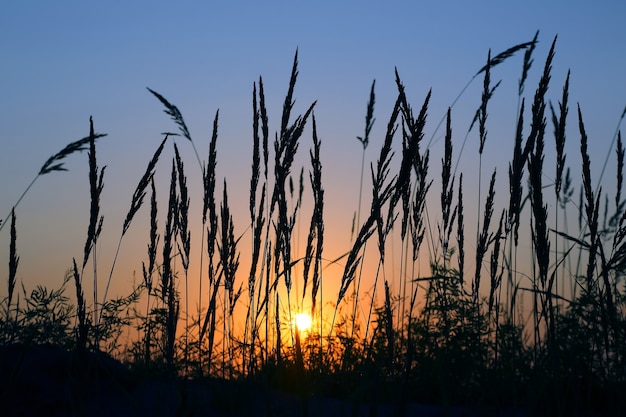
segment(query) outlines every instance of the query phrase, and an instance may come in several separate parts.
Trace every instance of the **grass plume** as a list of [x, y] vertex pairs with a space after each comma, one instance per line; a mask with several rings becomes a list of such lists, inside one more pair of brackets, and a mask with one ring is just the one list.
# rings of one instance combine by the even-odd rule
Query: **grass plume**
[[[20, 203], [39, 177], [53, 172], [66, 171], [64, 159], [77, 152], [81, 152], [88, 149], [89, 144], [92, 139], [91, 135], [70, 143], [61, 150], [47, 159], [36, 176], [26, 188], [13, 206], [13, 208], [17, 208]], [[0, 222], [0, 231], [1, 231], [11, 215], [11, 213], [9, 213], [4, 220]], [[106, 134], [93, 133], [93, 139], [96, 140], [106, 136]]]

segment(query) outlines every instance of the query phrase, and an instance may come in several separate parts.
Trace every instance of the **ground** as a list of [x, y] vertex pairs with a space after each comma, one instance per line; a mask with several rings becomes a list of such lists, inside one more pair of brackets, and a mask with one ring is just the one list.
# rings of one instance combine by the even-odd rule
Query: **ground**
[[[317, 396], [313, 394], [301, 395], [289, 394], [254, 383], [245, 383], [211, 379], [188, 381], [135, 377], [125, 366], [103, 354], [86, 354], [81, 359], [56, 346], [43, 345], [26, 348], [22, 346], [14, 345], [0, 348], [0, 401], [3, 416], [58, 416], [123, 417], [140, 416], [163, 417], [202, 416], [277, 416], [336, 417], [343, 416], [377, 416], [381, 417], [403, 415], [410, 417], [461, 416], [473, 416], [486, 415], [468, 409], [412, 404], [407, 404], [404, 409], [388, 404], [357, 404], [352, 401]], [[485, 413], [492, 415], [524, 415], [508, 411]]]

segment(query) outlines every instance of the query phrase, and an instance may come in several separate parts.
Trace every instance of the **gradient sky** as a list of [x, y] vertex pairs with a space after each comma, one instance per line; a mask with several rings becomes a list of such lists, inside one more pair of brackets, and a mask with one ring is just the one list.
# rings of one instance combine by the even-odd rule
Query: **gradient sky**
[[[494, 54], [532, 38], [536, 30], [541, 31], [524, 97], [531, 99], [552, 39], [558, 36], [549, 97], [557, 104], [568, 68], [571, 72], [568, 164], [576, 178], [581, 170], [575, 116], [575, 103], [580, 102], [591, 144], [592, 174], [596, 180], [626, 101], [626, 53], [626, 2], [622, 1], [358, 1], [234, 1], [212, 2], [115, 1], [99, 2], [71, 1], [7, 1], [0, 5], [0, 187], [0, 215], [3, 219], [47, 159], [70, 142], [88, 135], [89, 117], [93, 115], [96, 131], [109, 134], [98, 142], [98, 165], [107, 165], [102, 203], [104, 231], [97, 253], [106, 277], [134, 188], [164, 132], [177, 130], [146, 86], [156, 90], [181, 109], [202, 158], [206, 156], [214, 114], [219, 108], [218, 185], [225, 176], [236, 211], [235, 222], [241, 234], [248, 223], [247, 204], [252, 146], [252, 85], [263, 75], [272, 134], [277, 130], [294, 54], [298, 47], [300, 73], [295, 93], [297, 115], [318, 99], [315, 112], [320, 136], [326, 204], [326, 257], [333, 258], [349, 249], [351, 220], [357, 205], [362, 145], [354, 138], [363, 133], [365, 109], [372, 80], [376, 79], [376, 122], [366, 159], [375, 161], [395, 98], [394, 67], [398, 68], [413, 107], [419, 109], [430, 87], [433, 91], [427, 126], [427, 140], [459, 92], [485, 62], [490, 47]], [[39, 178], [18, 208], [18, 248], [21, 259], [18, 277], [29, 288], [37, 284], [58, 287], [73, 257], [81, 259], [89, 216], [87, 153], [73, 155], [65, 161], [69, 172], [53, 173]], [[493, 69], [492, 80], [503, 80], [489, 109], [485, 172], [498, 168], [498, 187], [507, 198], [506, 168], [511, 154], [522, 54]], [[142, 210], [124, 243], [113, 283], [122, 295], [135, 269], [140, 280], [141, 261], [146, 259], [148, 211]], [[453, 109], [455, 159], [480, 98], [483, 79], [477, 77]], [[477, 178], [477, 134], [470, 134], [460, 165], [467, 178]], [[178, 139], [192, 187], [197, 186], [200, 170], [190, 145]], [[161, 197], [166, 195], [172, 145], [165, 151], [159, 171]], [[432, 177], [437, 182], [443, 131], [438, 131], [431, 151]], [[9, 227], [0, 232], [0, 259], [8, 259]], [[475, 208], [471, 183], [466, 179], [467, 218]], [[305, 163], [311, 142], [308, 128], [299, 147]], [[308, 213], [303, 217], [302, 234], [308, 229]], [[547, 176], [552, 172], [552, 160], [546, 156]], [[370, 203], [367, 181], [363, 209]], [[200, 203], [200, 194], [192, 194], [192, 205]], [[433, 213], [439, 203], [433, 198]]]

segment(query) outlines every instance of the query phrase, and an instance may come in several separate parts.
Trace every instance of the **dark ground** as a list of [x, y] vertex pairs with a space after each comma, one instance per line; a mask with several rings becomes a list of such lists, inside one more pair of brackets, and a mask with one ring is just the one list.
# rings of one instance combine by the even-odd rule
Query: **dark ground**
[[149, 416], [154, 417], [203, 416], [325, 416], [377, 416], [381, 417], [401, 415], [415, 417], [496, 415], [501, 416], [523, 416], [523, 413], [504, 410], [487, 412], [461, 408], [408, 404], [403, 409], [387, 404], [360, 404], [350, 400], [341, 400], [325, 396], [291, 394], [267, 388], [261, 384], [217, 380], [187, 381], [147, 378], [138, 378], [123, 365], [103, 354], [86, 354], [81, 358], [58, 347], [43, 345], [26, 348], [22, 346], [13, 345], [0, 348], [0, 400], [2, 416], [88, 416], [101, 417]]

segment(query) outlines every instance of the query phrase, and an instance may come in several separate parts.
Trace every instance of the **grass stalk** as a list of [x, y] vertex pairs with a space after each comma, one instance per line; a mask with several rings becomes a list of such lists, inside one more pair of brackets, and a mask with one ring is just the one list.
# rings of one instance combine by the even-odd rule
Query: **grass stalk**
[[80, 276], [75, 259], [73, 259], [73, 275], [75, 284], [77, 303], [77, 316], [78, 320], [77, 341], [77, 350], [83, 353], [86, 351], [87, 345], [88, 331], [86, 315], [86, 309], [84, 296], [82, 288]]
[[[216, 283], [216, 273], [214, 264], [215, 250], [215, 244], [218, 226], [217, 212], [215, 200], [215, 187], [216, 181], [215, 174], [217, 163], [216, 142], [217, 144], [218, 131], [219, 109], [215, 115], [213, 123], [212, 137], [210, 142], [208, 156], [206, 164], [203, 170], [203, 199], [202, 234], [199, 278], [200, 282], [199, 289], [199, 293], [202, 294], [202, 284], [204, 273], [203, 267], [205, 236], [206, 237], [207, 269], [209, 288], [209, 298], [206, 313], [201, 327], [198, 320], [199, 327], [198, 346], [203, 346], [204, 335], [207, 333], [207, 326], [211, 323], [209, 342], [207, 351], [209, 358], [208, 368], [210, 373], [213, 342], [217, 289], [219, 286], [219, 282]], [[200, 367], [202, 370], [203, 356], [202, 349], [199, 355]]]
[[90, 117], [89, 153], [89, 170], [90, 192], [90, 219], [88, 228], [87, 239], [84, 248], [84, 253], [81, 272], [83, 271], [88, 261], [90, 253], [92, 253], [93, 269], [93, 296], [94, 306], [97, 305], [98, 297], [97, 258], [97, 241], [102, 229], [103, 221], [103, 216], [100, 216], [100, 198], [103, 188], [103, 177], [106, 166], [101, 169], [99, 175], [96, 158], [95, 135], [93, 125], [93, 119]]
[[189, 340], [189, 287], [188, 282], [189, 260], [191, 248], [191, 233], [188, 226], [189, 209], [190, 199], [188, 195], [184, 165], [176, 144], [174, 144], [176, 169], [177, 173], [179, 194], [178, 203], [176, 214], [177, 233], [178, 239], [177, 241], [178, 251], [184, 271], [185, 293], [185, 346], [184, 351], [185, 375], [188, 376]]
[[[169, 136], [166, 134], [150, 161], [144, 174], [140, 180], [134, 192], [132, 199], [130, 208], [123, 223], [122, 230], [109, 274], [101, 304], [104, 305], [107, 299], [108, 292], [124, 235], [128, 230], [134, 217], [142, 206], [146, 191], [146, 189], [154, 174], [157, 162], [160, 156], [166, 142]], [[94, 315], [96, 324], [98, 323], [101, 313], [96, 312]]]
[[175, 285], [175, 276], [172, 269], [172, 262], [173, 256], [172, 252], [177, 230], [176, 220], [178, 205], [178, 198], [176, 192], [177, 174], [175, 161], [172, 161], [171, 175], [167, 217], [164, 235], [162, 272], [161, 283], [161, 300], [166, 307], [165, 356], [168, 375], [174, 376], [175, 372], [174, 356], [175, 352], [175, 338], [178, 312], [177, 311]]
[[[15, 206], [11, 212], [10, 242], [9, 251], [9, 263], [8, 286], [7, 313], [7, 323], [10, 318], [10, 309], [13, 297], [16, 281], [18, 265], [19, 265], [19, 257], [17, 254], [17, 242], [16, 223]], [[16, 316], [18, 312], [18, 309], [16, 309]]]
[[144, 336], [144, 363], [150, 364], [151, 348], [152, 322], [150, 319], [151, 299], [153, 288], [153, 276], [156, 263], [157, 248], [160, 237], [157, 232], [157, 207], [156, 190], [153, 175], [150, 180], [151, 187], [150, 220], [150, 228], [148, 250], [148, 267], [146, 270], [145, 262], [142, 262], [142, 268], [144, 283], [147, 291], [146, 312], [146, 330]]
[[491, 179], [487, 198], [485, 204], [484, 214], [482, 228], [477, 238], [475, 265], [475, 272], [472, 284], [472, 299], [475, 305], [478, 303], [481, 278], [481, 274], [482, 264], [484, 257], [487, 252], [489, 247], [493, 241], [493, 234], [489, 232], [490, 224], [494, 208], [496, 170], [494, 169]]

